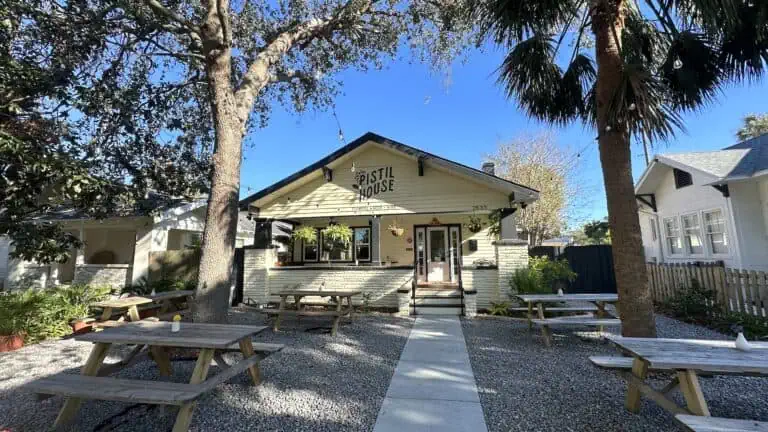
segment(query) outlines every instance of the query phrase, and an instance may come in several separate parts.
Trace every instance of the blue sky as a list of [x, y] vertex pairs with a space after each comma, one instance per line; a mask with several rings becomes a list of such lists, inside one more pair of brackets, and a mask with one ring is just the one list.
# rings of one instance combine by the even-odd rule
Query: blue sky
[[[364, 72], [345, 71], [340, 76], [344, 83], [341, 94], [336, 100], [336, 111], [348, 143], [368, 130], [470, 166], [479, 167], [485, 154], [493, 152], [498, 143], [521, 134], [553, 129], [560, 145], [581, 151], [579, 182], [585, 184], [589, 192], [579, 207], [576, 219], [585, 220], [605, 217], [607, 213], [595, 133], [579, 124], [555, 129], [528, 117], [518, 109], [516, 101], [506, 99], [500, 87], [496, 85], [495, 69], [501, 63], [502, 53], [493, 49], [488, 52], [473, 52], [465, 61], [454, 64], [450, 71], [448, 84], [445, 76], [437, 75], [424, 65], [393, 60], [385, 70]], [[271, 184], [325, 156], [340, 146], [336, 123], [330, 111], [296, 114], [276, 106], [267, 127], [256, 131], [247, 138], [242, 174], [241, 195], [245, 196]], [[760, 83], [728, 86], [716, 103], [699, 112], [683, 116], [688, 133], [681, 133], [669, 143], [661, 143], [651, 151], [655, 153], [712, 150], [737, 142], [734, 136], [744, 114], [768, 112], [768, 86], [763, 79]], [[636, 179], [645, 167], [641, 146], [633, 146], [633, 173]]]

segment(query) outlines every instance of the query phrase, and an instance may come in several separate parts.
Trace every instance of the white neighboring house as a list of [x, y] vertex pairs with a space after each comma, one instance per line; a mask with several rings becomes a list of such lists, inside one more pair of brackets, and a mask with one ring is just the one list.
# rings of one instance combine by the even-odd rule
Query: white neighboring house
[[635, 191], [640, 207], [639, 215], [646, 260], [652, 262], [724, 261], [727, 267], [755, 270], [768, 270], [768, 134], [717, 151], [663, 154], [656, 156], [639, 179]]
[[[0, 237], [0, 281], [4, 281], [3, 286], [10, 289], [76, 283], [105, 284], [120, 287], [137, 283], [148, 275], [151, 252], [157, 252], [188, 249], [201, 239], [205, 221], [206, 199], [200, 199], [192, 202], [179, 200], [155, 209], [152, 216], [140, 216], [129, 212], [117, 217], [97, 220], [82, 217], [73, 209], [62, 209], [46, 216], [44, 220], [54, 220], [62, 224], [65, 229], [84, 241], [85, 247], [71, 252], [71, 257], [66, 263], [43, 265], [32, 262], [10, 259], [9, 254], [13, 247], [8, 238]], [[240, 212], [236, 242], [236, 247], [249, 246], [254, 242], [254, 224], [247, 216], [247, 212]]]

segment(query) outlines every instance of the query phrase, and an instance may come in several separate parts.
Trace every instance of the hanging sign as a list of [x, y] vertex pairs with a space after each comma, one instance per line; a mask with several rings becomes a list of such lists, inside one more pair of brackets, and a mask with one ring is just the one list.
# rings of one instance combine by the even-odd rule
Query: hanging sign
[[394, 190], [395, 182], [395, 178], [393, 172], [393, 168], [390, 166], [388, 167], [375, 168], [366, 170], [359, 170], [355, 172], [355, 183], [352, 188], [358, 189], [359, 195], [359, 201], [367, 200], [382, 193]]

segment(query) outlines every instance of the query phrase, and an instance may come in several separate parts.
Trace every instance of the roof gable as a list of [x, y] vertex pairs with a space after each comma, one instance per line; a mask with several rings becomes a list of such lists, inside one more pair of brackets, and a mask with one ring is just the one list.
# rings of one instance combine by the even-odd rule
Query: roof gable
[[274, 197], [301, 186], [317, 178], [322, 178], [322, 168], [336, 166], [344, 160], [371, 143], [417, 161], [421, 160], [426, 165], [451, 172], [467, 179], [484, 185], [489, 188], [508, 194], [515, 194], [516, 201], [529, 203], [538, 199], [538, 192], [534, 189], [489, 174], [483, 171], [452, 161], [404, 144], [394, 141], [372, 132], [368, 132], [341, 148], [303, 169], [247, 197], [240, 202], [241, 209], [246, 209], [251, 205], [267, 198]]

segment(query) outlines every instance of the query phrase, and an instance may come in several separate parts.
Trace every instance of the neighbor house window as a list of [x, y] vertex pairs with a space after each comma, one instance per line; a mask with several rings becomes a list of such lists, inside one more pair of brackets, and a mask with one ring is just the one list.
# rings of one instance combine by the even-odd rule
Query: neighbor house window
[[655, 218], [651, 217], [652, 218], [649, 218], [650, 227], [652, 239], [655, 242], [658, 238], [657, 228]]
[[670, 254], [681, 254], [682, 250], [679, 227], [678, 222], [676, 218], [668, 218], [664, 220], [666, 239], [667, 249]]
[[675, 185], [677, 189], [692, 185], [692, 178], [690, 173], [677, 169], [673, 169], [674, 178], [675, 182]]
[[728, 254], [728, 249], [727, 236], [725, 230], [725, 221], [721, 210], [703, 212], [703, 220], [705, 228], [706, 239], [713, 254]]
[[359, 261], [371, 261], [371, 228], [354, 228], [354, 237], [355, 259]]
[[688, 253], [692, 255], [703, 254], [703, 245], [702, 241], [698, 214], [691, 214], [681, 216], [684, 238], [685, 246]]

